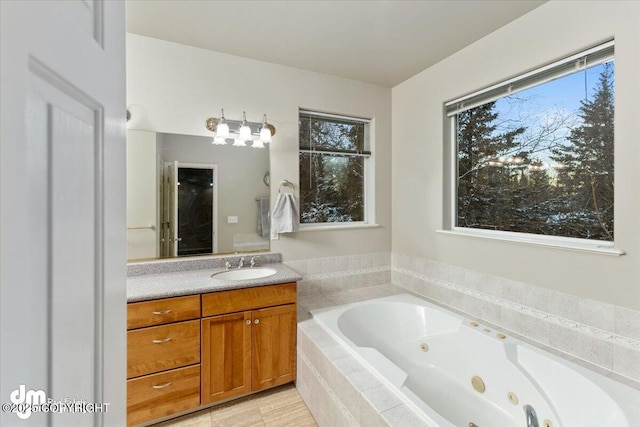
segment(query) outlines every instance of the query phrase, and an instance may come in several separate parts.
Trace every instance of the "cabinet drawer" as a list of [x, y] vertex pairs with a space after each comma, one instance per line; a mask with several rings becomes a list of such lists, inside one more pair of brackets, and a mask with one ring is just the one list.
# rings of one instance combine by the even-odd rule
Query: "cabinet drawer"
[[185, 322], [127, 331], [127, 378], [135, 377], [188, 365], [200, 363], [200, 320], [194, 320]]
[[127, 422], [129, 426], [146, 422], [200, 406], [200, 366], [196, 365], [133, 379], [127, 380]]
[[202, 316], [206, 317], [221, 314], [238, 312], [257, 308], [288, 304], [296, 302], [296, 283], [287, 283], [289, 284], [263, 286], [210, 293], [202, 295]]
[[132, 329], [200, 318], [200, 295], [191, 296], [179, 297], [132, 303], [127, 304], [127, 329]]

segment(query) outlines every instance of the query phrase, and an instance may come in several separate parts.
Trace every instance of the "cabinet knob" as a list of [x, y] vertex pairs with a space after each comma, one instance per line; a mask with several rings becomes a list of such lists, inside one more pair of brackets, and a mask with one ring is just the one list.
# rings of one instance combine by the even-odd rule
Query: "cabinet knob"
[[173, 382], [167, 382], [167, 383], [159, 385], [153, 385], [152, 388], [157, 389], [162, 389], [167, 387], [173, 384], [171, 383]]
[[171, 312], [171, 309], [166, 309], [168, 310], [157, 311], [153, 311], [152, 314], [157, 315], [162, 315], [167, 314]]
[[155, 339], [151, 341], [155, 344], [165, 343], [171, 340], [172, 338], [170, 337], [168, 337], [164, 339]]
[[258, 324], [260, 322], [259, 319], [255, 319], [254, 322], [256, 324]]
[[246, 325], [250, 325], [251, 324], [251, 320], [246, 320]]

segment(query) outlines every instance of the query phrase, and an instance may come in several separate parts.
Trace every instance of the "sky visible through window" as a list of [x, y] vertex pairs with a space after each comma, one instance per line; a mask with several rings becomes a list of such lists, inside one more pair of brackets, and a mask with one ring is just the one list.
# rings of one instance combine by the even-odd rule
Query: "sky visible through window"
[[[600, 74], [604, 71], [605, 64], [598, 64], [581, 71], [565, 76], [515, 94], [498, 99], [495, 104], [495, 111], [499, 117], [496, 134], [503, 132], [513, 126], [523, 122], [527, 124], [526, 134], [535, 135], [539, 134], [542, 127], [554, 130], [539, 147], [535, 157], [542, 162], [554, 174], [553, 162], [550, 157], [550, 151], [543, 148], [546, 141], [549, 148], [556, 144], [568, 144], [566, 138], [569, 134], [571, 129], [581, 122], [578, 116], [581, 101], [593, 98]], [[613, 67], [613, 61], [606, 63]], [[514, 156], [518, 150], [514, 148]], [[585, 92], [585, 79], [586, 81], [586, 95]]]
[[614, 62], [611, 60], [457, 113], [456, 118], [457, 127], [456, 136], [458, 156], [457, 205], [457, 226], [463, 227], [613, 241], [614, 155]]

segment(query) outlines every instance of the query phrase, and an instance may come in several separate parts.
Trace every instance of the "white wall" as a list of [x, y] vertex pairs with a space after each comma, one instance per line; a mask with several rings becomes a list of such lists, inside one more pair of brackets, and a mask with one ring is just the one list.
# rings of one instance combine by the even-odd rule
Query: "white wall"
[[270, 148], [271, 176], [271, 199], [275, 198], [280, 180], [288, 179], [298, 185], [298, 108], [304, 108], [363, 117], [375, 118], [375, 137], [374, 156], [376, 176], [376, 221], [381, 227], [361, 230], [312, 231], [281, 235], [280, 240], [271, 242], [271, 250], [282, 253], [285, 260], [293, 260], [376, 252], [389, 252], [391, 244], [391, 89], [384, 87], [205, 50], [136, 35], [128, 34], [127, 39], [127, 106], [133, 115], [128, 128], [161, 132], [212, 136], [204, 127], [206, 118], [219, 115], [220, 108], [224, 108], [227, 119], [240, 119], [242, 111], [246, 109], [248, 121], [261, 121], [263, 113], [267, 113], [269, 121], [278, 129]]
[[[392, 89], [393, 156], [393, 252], [426, 258], [567, 293], [640, 310], [640, 192], [638, 188], [640, 181], [640, 103], [640, 2], [551, 1], [399, 85]], [[616, 246], [628, 252], [626, 256], [616, 257], [439, 234], [443, 221], [443, 103], [457, 97], [537, 67], [603, 41], [615, 36], [616, 44], [615, 192], [615, 220]]]
[[[152, 132], [129, 130], [127, 136], [127, 259], [137, 259], [154, 258], [159, 255], [158, 233], [159, 227], [157, 211], [157, 190], [158, 189], [156, 163], [157, 147], [156, 134]], [[139, 229], [153, 224], [156, 229]]]

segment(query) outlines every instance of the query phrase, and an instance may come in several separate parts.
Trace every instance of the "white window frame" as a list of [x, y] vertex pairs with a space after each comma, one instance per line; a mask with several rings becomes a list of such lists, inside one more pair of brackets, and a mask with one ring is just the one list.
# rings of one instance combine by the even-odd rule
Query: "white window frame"
[[[298, 118], [302, 114], [318, 117], [361, 122], [365, 124], [365, 140], [369, 148], [370, 154], [364, 156], [364, 163], [363, 167], [364, 175], [364, 192], [363, 196], [364, 212], [364, 221], [342, 222], [308, 223], [301, 223], [298, 231], [318, 231], [374, 228], [379, 226], [375, 221], [375, 118], [368, 118], [331, 113], [311, 109], [299, 108]], [[303, 150], [300, 149], [300, 141], [298, 141], [298, 159], [300, 158], [300, 154]], [[302, 213], [302, 203], [300, 199], [300, 216]]]
[[458, 112], [476, 107], [517, 92], [522, 91], [560, 77], [571, 74], [578, 70], [613, 59], [614, 41], [612, 40], [517, 76], [467, 95], [459, 97], [444, 104], [444, 195], [443, 228], [437, 231], [444, 234], [459, 236], [510, 242], [519, 244], [534, 245], [586, 252], [593, 252], [616, 256], [625, 255], [624, 251], [616, 248], [614, 242], [517, 232], [479, 229], [456, 226], [457, 206], [457, 165], [458, 157], [456, 136], [457, 132], [456, 116]]

